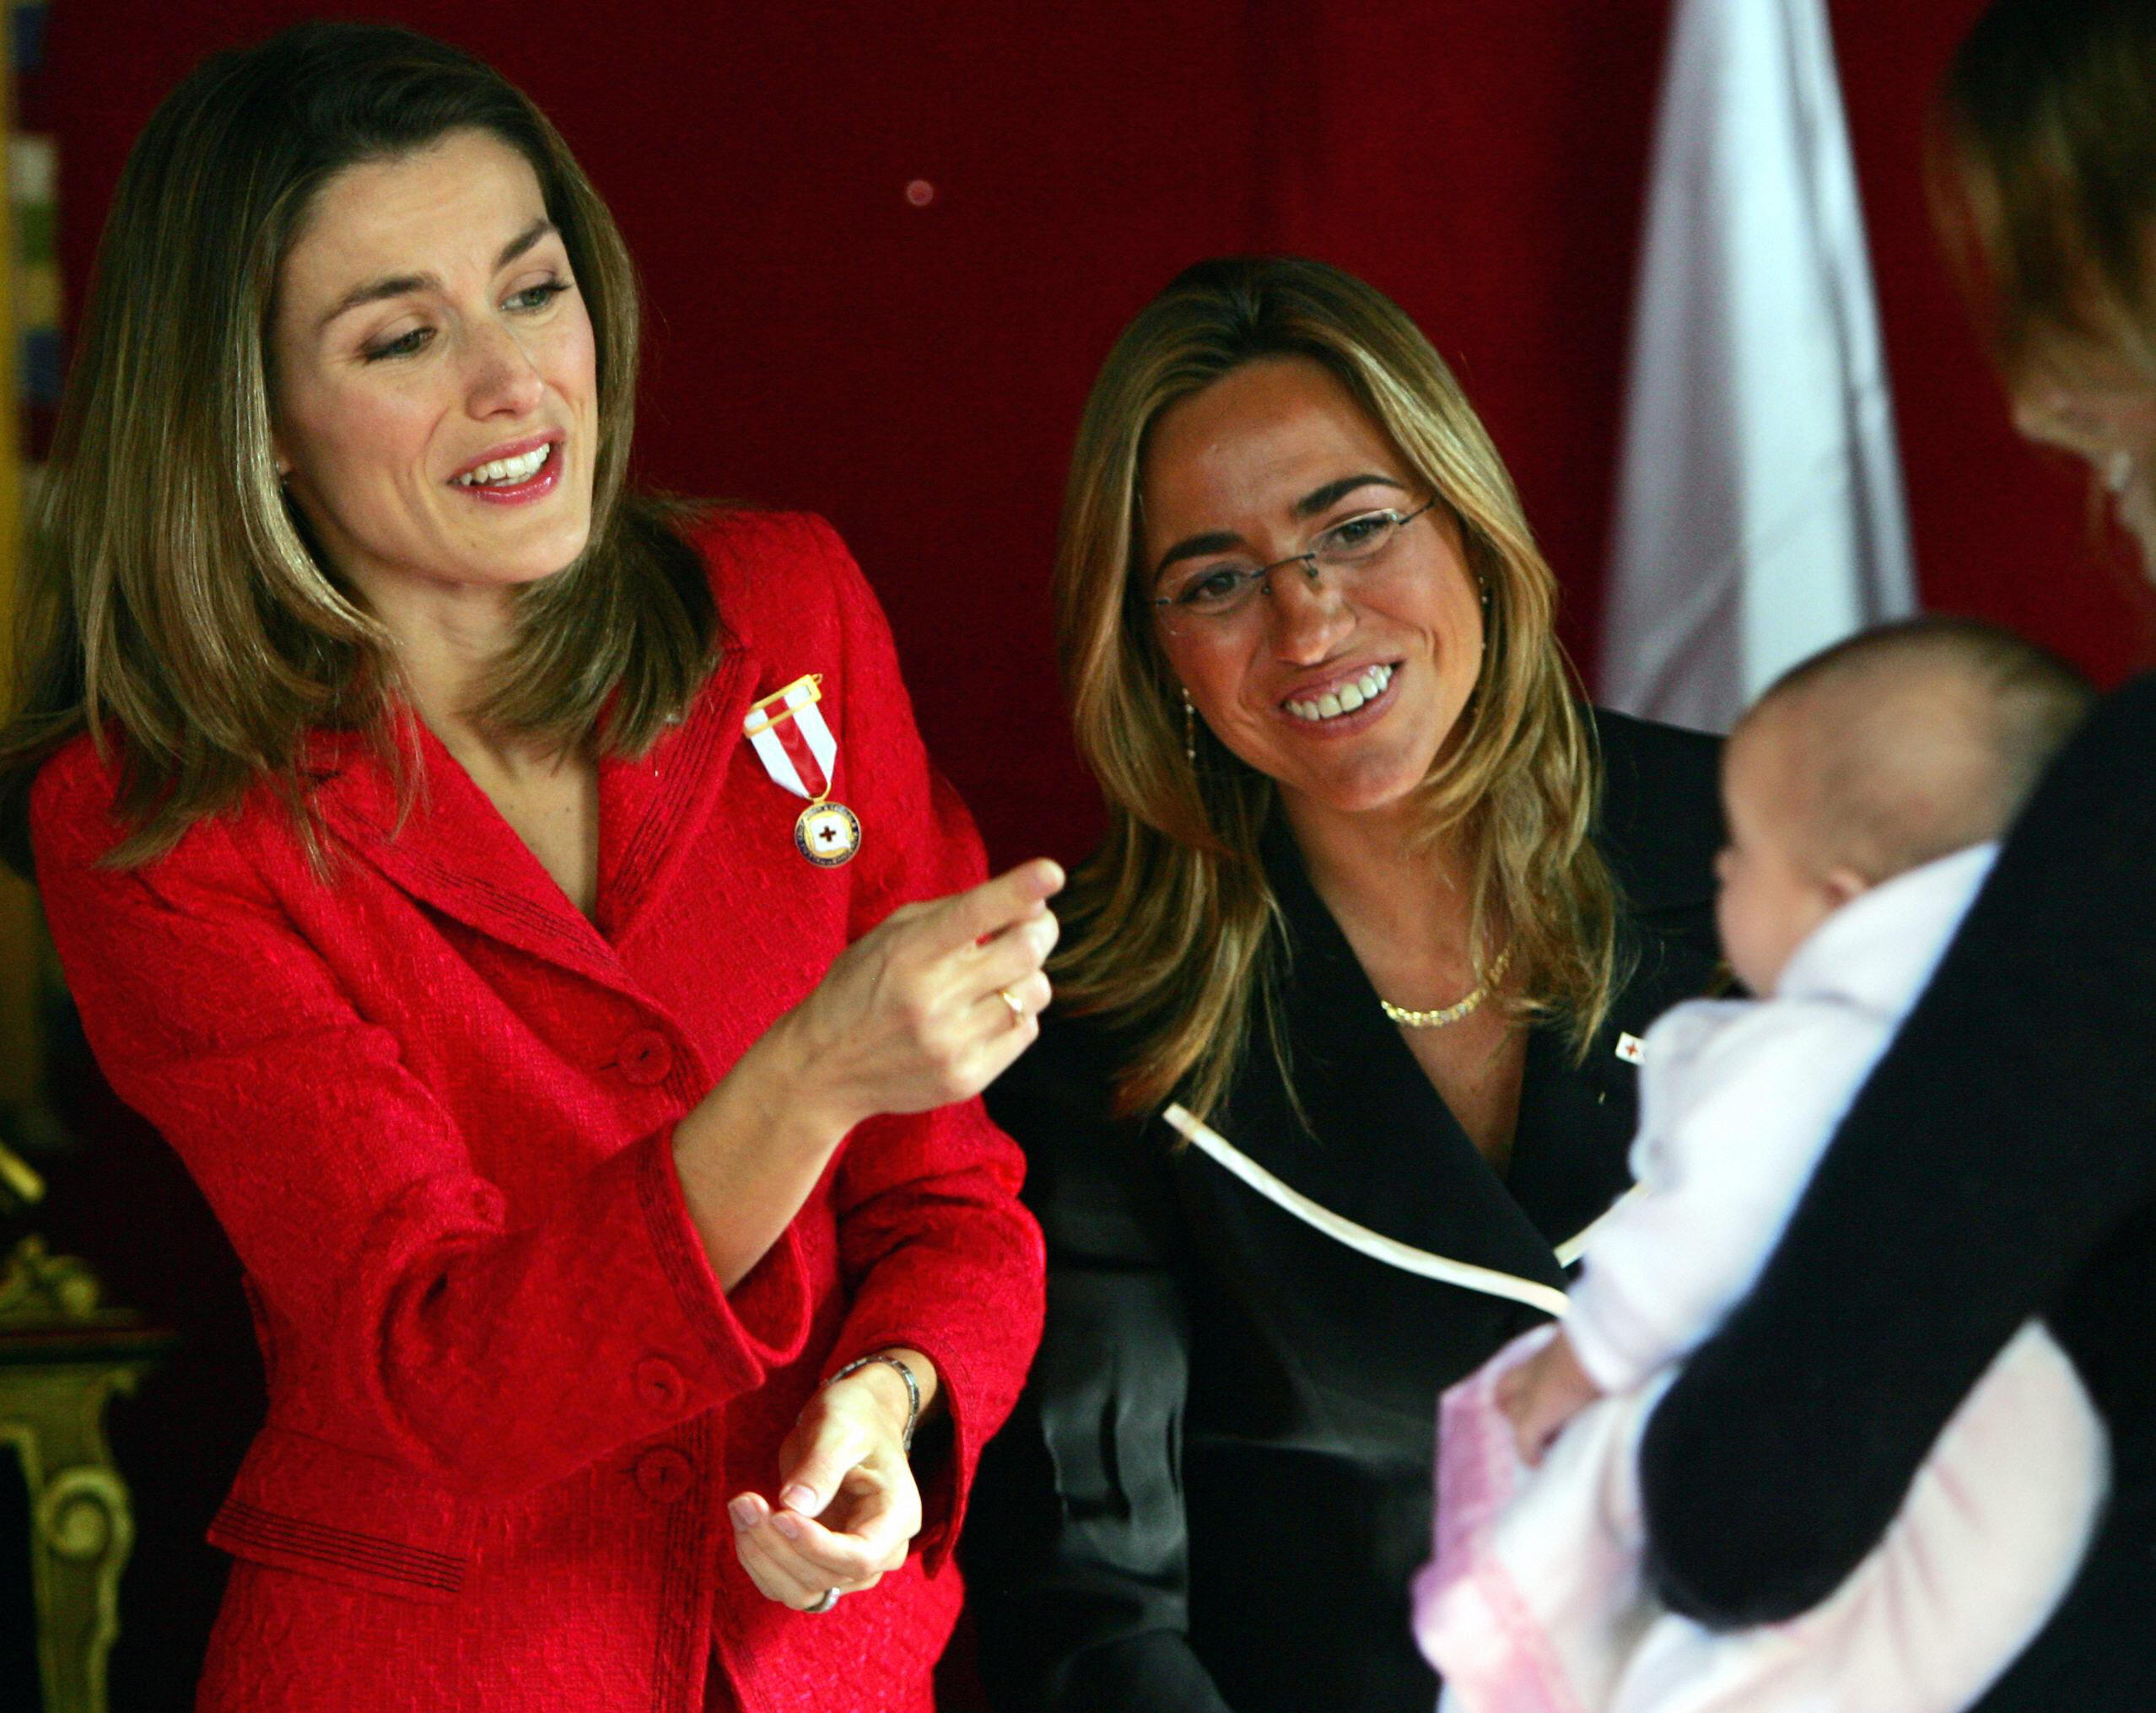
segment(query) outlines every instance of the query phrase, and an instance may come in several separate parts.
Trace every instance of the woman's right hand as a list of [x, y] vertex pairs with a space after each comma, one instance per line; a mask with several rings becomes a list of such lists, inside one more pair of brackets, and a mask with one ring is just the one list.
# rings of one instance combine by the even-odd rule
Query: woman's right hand
[[730, 1290], [754, 1267], [796, 1214], [842, 1139], [860, 1122], [879, 1114], [919, 1112], [978, 1095], [1033, 1040], [1050, 991], [1042, 965], [1059, 931], [1045, 901], [1061, 888], [1065, 876], [1054, 863], [1039, 859], [962, 893], [901, 908], [841, 954], [809, 995], [777, 1021], [673, 1131], [673, 1155], [691, 1217], [722, 1288]]
[[779, 1023], [798, 1070], [795, 1093], [837, 1134], [878, 1113], [916, 1113], [980, 1093], [1036, 1037], [1038, 1015], [1051, 998], [1043, 962], [1056, 942], [1059, 926], [1045, 902], [1064, 886], [1063, 870], [1049, 859], [1034, 859], [960, 894], [902, 908], [838, 956], [817, 988]]

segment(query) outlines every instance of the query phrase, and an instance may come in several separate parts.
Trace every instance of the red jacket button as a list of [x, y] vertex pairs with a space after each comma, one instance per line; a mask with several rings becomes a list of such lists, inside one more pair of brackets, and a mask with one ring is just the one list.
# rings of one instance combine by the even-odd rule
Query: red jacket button
[[685, 1402], [687, 1389], [682, 1376], [671, 1362], [654, 1356], [639, 1362], [633, 1374], [637, 1397], [648, 1408], [658, 1410], [673, 1410]]
[[634, 1479], [642, 1494], [654, 1503], [670, 1504], [682, 1498], [693, 1486], [694, 1469], [689, 1459], [676, 1449], [661, 1446], [645, 1452], [638, 1459], [633, 1470]]
[[639, 1085], [651, 1085], [664, 1080], [672, 1067], [672, 1053], [665, 1038], [656, 1032], [649, 1029], [633, 1032], [622, 1040], [616, 1063], [627, 1080]]

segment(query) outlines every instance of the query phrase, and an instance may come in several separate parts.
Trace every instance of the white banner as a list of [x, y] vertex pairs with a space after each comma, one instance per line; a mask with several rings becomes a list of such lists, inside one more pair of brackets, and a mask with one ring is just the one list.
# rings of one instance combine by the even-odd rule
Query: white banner
[[1661, 98], [1639, 282], [1599, 681], [1603, 700], [1620, 709], [1700, 728], [1725, 730], [1753, 696], [1787, 665], [1851, 632], [1916, 610], [1907, 520], [1862, 218], [1824, 0], [1677, 0]]

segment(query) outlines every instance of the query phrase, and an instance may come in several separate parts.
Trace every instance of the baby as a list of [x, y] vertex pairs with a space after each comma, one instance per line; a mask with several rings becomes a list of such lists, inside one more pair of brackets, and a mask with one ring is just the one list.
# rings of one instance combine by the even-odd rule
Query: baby
[[1644, 1579], [1635, 1450], [1648, 1413], [1676, 1364], [1713, 1329], [1755, 1279], [1842, 1114], [1927, 979], [1991, 866], [1997, 839], [2089, 706], [2091, 691], [2069, 668], [2008, 634], [1963, 621], [1919, 620], [1854, 638], [1800, 665], [1771, 688], [1739, 723], [1723, 757], [1728, 843], [1719, 860], [1718, 925], [1729, 963], [1755, 999], [1681, 1005], [1654, 1025], [1642, 1046], [1641, 1126], [1631, 1155], [1637, 1188], [1587, 1234], [1584, 1274], [1561, 1326], [1526, 1333], [1443, 1399], [1436, 1558], [1417, 1581], [1416, 1630], [1458, 1713], [1707, 1713], [1832, 1709], [1838, 1713], [1954, 1713], [1977, 1698], [2062, 1598], [2101, 1509], [2108, 1478], [2103, 1429], [2062, 1354], [2034, 1322], [2001, 1354], [1942, 1436], [1884, 1543], [1839, 1591], [1814, 1613], [1772, 1629], [1712, 1634], [1660, 1609]]

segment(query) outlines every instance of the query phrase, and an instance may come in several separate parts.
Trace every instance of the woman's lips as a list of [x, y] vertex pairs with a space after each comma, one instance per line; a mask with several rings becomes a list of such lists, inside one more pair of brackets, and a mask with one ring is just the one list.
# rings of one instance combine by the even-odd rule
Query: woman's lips
[[499, 505], [526, 504], [546, 496], [558, 485], [563, 461], [562, 441], [544, 439], [535, 447], [510, 455], [495, 457], [452, 479], [450, 485], [458, 492], [488, 504]]
[[1296, 725], [1314, 731], [1329, 732], [1358, 729], [1379, 715], [1393, 698], [1401, 667], [1399, 661], [1376, 664], [1341, 682], [1329, 686], [1318, 694], [1286, 698], [1280, 704], [1282, 714]]

